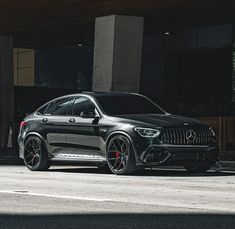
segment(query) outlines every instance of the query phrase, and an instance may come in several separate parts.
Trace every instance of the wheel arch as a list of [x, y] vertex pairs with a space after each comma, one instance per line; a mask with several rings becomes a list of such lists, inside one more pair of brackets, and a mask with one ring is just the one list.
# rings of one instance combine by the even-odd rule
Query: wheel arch
[[25, 145], [25, 143], [29, 137], [34, 136], [35, 136], [39, 137], [42, 142], [44, 147], [45, 147], [46, 152], [48, 153], [48, 149], [45, 139], [44, 140], [43, 135], [42, 137], [39, 133], [35, 132], [29, 132], [25, 137], [23, 142]]
[[112, 138], [113, 137], [117, 135], [122, 135], [126, 137], [127, 137], [130, 142], [133, 149], [136, 163], [137, 163], [139, 159], [138, 160], [138, 156], [136, 148], [133, 141], [131, 137], [127, 132], [123, 131], [115, 131], [111, 133], [110, 133], [107, 138], [105, 142], [105, 150], [107, 150], [107, 145], [108, 147], [109, 142]]

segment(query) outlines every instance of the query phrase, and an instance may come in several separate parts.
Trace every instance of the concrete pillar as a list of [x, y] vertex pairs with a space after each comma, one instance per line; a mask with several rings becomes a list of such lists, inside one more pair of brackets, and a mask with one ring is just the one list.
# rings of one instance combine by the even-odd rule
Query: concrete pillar
[[14, 110], [14, 96], [13, 92], [14, 92], [13, 69], [13, 40], [12, 36], [8, 35], [0, 35], [0, 153], [4, 151], [7, 147], [9, 133], [10, 127], [11, 126], [13, 122]]
[[141, 66], [142, 44], [143, 36], [144, 18], [140, 17], [116, 15], [109, 16], [101, 17], [96, 19], [95, 30], [94, 64], [93, 79], [93, 91], [120, 91], [139, 92], [139, 87]]

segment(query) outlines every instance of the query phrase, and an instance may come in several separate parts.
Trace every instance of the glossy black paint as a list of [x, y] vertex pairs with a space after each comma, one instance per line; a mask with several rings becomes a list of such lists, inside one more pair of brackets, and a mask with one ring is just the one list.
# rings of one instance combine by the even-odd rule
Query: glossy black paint
[[[152, 138], [142, 137], [133, 129], [136, 127], [140, 127], [157, 129], [162, 130], [166, 128], [185, 128], [189, 129], [194, 128], [210, 128], [198, 120], [169, 114], [159, 108], [161, 113], [159, 114], [132, 114], [108, 115], [100, 105], [98, 100], [104, 96], [115, 97], [120, 96], [121, 99], [123, 95], [134, 96], [142, 96], [137, 94], [127, 93], [112, 93], [84, 93], [65, 96], [49, 102], [24, 119], [25, 125], [21, 127], [18, 140], [20, 151], [20, 157], [24, 159], [24, 143], [29, 136], [35, 135], [40, 137], [48, 153], [50, 160], [64, 161], [91, 162], [97, 164], [106, 163], [106, 148], [109, 140], [116, 134], [121, 134], [126, 136], [130, 141], [134, 150], [135, 157], [137, 165], [157, 165], [162, 164], [166, 165], [171, 164], [180, 165], [189, 164], [214, 164], [218, 159], [218, 149], [215, 139], [210, 136], [212, 140], [206, 144], [188, 144], [184, 145], [170, 144], [162, 144], [161, 136]], [[90, 106], [94, 106], [94, 112], [89, 114], [85, 113], [79, 116], [73, 114], [75, 101], [78, 99], [89, 100]], [[64, 99], [66, 100], [62, 115], [46, 114], [51, 105], [55, 105]], [[151, 161], [148, 156], [155, 158]], [[186, 154], [185, 158], [181, 156]], [[172, 156], [167, 157], [168, 154]]]

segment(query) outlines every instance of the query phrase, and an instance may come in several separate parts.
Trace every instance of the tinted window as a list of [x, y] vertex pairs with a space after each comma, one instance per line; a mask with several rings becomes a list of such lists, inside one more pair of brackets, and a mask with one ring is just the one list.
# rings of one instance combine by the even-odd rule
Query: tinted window
[[84, 97], [80, 97], [75, 99], [72, 111], [72, 115], [79, 116], [80, 116], [81, 112], [84, 112], [91, 111], [95, 112], [95, 106], [89, 98]]
[[110, 115], [131, 114], [144, 114], [151, 113], [164, 114], [164, 111], [152, 102], [144, 97], [143, 96], [135, 95], [130, 95], [126, 94], [128, 95], [119, 95], [101, 96], [97, 96], [97, 99], [99, 103], [103, 109], [106, 114]]
[[37, 114], [42, 115], [44, 115], [46, 110], [47, 110], [48, 104], [47, 104], [41, 108], [37, 111]]
[[45, 115], [51, 115], [54, 109], [54, 106], [55, 102], [54, 101], [50, 103], [47, 108], [45, 112]]
[[55, 101], [54, 108], [52, 114], [55, 115], [66, 115], [67, 113], [67, 111], [71, 98], [67, 98], [63, 99]]

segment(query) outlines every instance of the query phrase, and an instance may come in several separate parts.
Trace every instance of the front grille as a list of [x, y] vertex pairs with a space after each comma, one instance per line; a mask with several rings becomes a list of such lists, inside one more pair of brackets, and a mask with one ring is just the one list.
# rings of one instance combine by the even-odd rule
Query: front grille
[[[211, 143], [213, 142], [213, 137], [211, 132], [209, 128], [207, 127], [182, 127], [180, 128], [167, 128], [163, 129], [162, 133], [160, 137], [163, 144], [186, 145], [201, 145]], [[194, 132], [196, 135], [194, 140], [188, 140], [186, 137], [187, 131], [191, 131], [190, 130], [194, 131]]]

